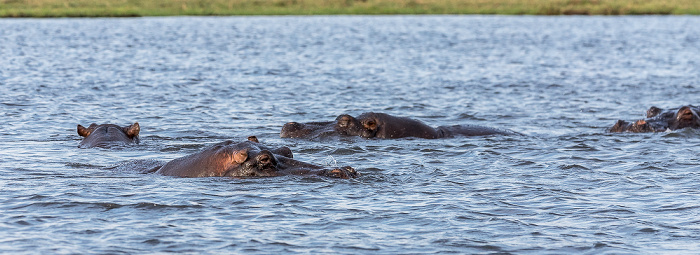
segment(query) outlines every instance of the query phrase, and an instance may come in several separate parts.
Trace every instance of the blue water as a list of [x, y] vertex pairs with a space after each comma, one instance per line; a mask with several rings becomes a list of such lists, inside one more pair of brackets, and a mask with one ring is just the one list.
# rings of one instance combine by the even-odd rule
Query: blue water
[[[240, 253], [384, 254], [411, 253], [532, 254], [631, 254], [696, 253], [700, 248], [700, 130], [638, 134], [605, 132], [617, 119], [639, 120], [650, 106], [673, 107], [700, 103], [700, 18], [692, 16], [595, 17], [480, 16], [316, 16], [312, 17], [186, 17], [106, 19], [0, 19], [0, 239], [0, 252], [44, 254], [93, 253], [98, 254], [183, 252], [205, 254]], [[350, 180], [296, 176], [243, 179], [221, 178], [179, 178], [133, 173], [133, 160], [172, 160], [226, 139], [241, 140], [255, 134], [267, 147], [290, 146], [298, 160], [328, 166], [352, 166], [364, 176]], [[278, 138], [283, 123], [333, 120], [339, 114], [357, 115], [368, 110], [419, 119], [433, 126], [472, 124], [510, 129], [526, 135], [436, 139], [367, 140], [358, 137], [303, 140]], [[80, 149], [76, 126], [95, 122], [124, 125], [141, 123], [141, 145], [108, 149]]]

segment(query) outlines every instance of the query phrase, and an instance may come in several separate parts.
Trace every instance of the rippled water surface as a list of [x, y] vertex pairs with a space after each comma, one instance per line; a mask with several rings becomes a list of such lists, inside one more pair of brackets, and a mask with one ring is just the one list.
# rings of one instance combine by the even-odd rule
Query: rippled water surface
[[[360, 16], [316, 17], [200, 17], [105, 19], [0, 19], [0, 199], [0, 250], [9, 253], [131, 253], [164, 252], [272, 254], [282, 252], [361, 254], [434, 253], [568, 254], [573, 253], [688, 253], [700, 250], [700, 130], [639, 134], [611, 134], [605, 132], [617, 119], [638, 120], [650, 106], [669, 107], [700, 103], [700, 17], [665, 17]], [[227, 139], [240, 140], [254, 134], [267, 146], [290, 146], [297, 159], [325, 166], [353, 166], [364, 176], [351, 180], [294, 176], [244, 179], [218, 178], [179, 178], [133, 173], [127, 163], [136, 160], [171, 160]], [[370, 110], [419, 119], [431, 125], [476, 124], [510, 129], [526, 135], [441, 139], [366, 140], [361, 138], [281, 139], [278, 132], [284, 123], [332, 120], [341, 113], [357, 115]], [[96, 122], [127, 125], [137, 121], [142, 125], [140, 146], [106, 149], [79, 149], [76, 125]]]

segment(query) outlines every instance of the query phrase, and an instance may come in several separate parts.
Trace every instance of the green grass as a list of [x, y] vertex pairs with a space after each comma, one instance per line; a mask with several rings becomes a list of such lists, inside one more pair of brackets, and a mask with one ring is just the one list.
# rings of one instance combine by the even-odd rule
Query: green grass
[[0, 0], [0, 17], [119, 17], [142, 16], [214, 15], [267, 15], [376, 14], [497, 14], [520, 15], [593, 15], [685, 14], [696, 15], [700, 14], [700, 0]]

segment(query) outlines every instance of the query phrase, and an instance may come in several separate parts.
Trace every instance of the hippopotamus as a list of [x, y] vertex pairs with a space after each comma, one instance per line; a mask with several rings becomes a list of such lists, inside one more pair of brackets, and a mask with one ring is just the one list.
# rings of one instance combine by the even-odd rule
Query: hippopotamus
[[365, 138], [374, 138], [391, 139], [408, 137], [412, 137], [432, 139], [459, 136], [511, 135], [516, 133], [511, 131], [475, 125], [464, 125], [442, 126], [435, 128], [427, 125], [420, 121], [405, 117], [400, 117], [394, 116], [384, 113], [367, 112], [360, 115], [356, 118], [346, 114], [339, 115], [334, 122], [314, 122], [304, 123], [290, 122], [285, 124], [281, 130], [280, 137], [285, 138], [302, 138], [331, 135], [358, 136]]
[[358, 177], [359, 173], [349, 166], [331, 169], [295, 160], [291, 150], [287, 147], [272, 149], [260, 144], [256, 137], [252, 136], [246, 141], [237, 143], [231, 140], [218, 143], [208, 147], [199, 152], [175, 159], [162, 165], [146, 171], [168, 176], [189, 177], [252, 177], [294, 175], [315, 175], [348, 179]]
[[653, 106], [647, 110], [646, 118], [638, 120], [634, 123], [630, 123], [623, 120], [618, 120], [614, 126], [608, 130], [610, 132], [632, 132], [636, 133], [647, 132], [662, 132], [668, 130], [676, 130], [686, 128], [700, 128], [700, 118], [698, 114], [700, 111], [699, 107], [691, 105], [687, 105], [676, 108], [668, 109], [666, 110]]
[[122, 127], [112, 124], [103, 124], [97, 125], [95, 122], [86, 128], [81, 125], [77, 126], [77, 133], [84, 138], [79, 145], [79, 148], [108, 147], [115, 145], [139, 144], [139, 140], [138, 136], [140, 131], [140, 127], [137, 121], [136, 123], [128, 126]]

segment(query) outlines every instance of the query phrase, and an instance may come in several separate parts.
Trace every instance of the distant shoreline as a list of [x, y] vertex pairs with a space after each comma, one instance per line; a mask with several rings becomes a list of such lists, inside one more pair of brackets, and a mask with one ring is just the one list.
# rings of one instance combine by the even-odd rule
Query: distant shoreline
[[50, 17], [131, 17], [154, 16], [236, 16], [259, 15], [347, 15], [446, 14], [545, 15], [700, 15], [700, 0], [647, 0], [643, 1], [623, 0], [173, 0], [169, 1], [151, 0], [107, 0], [103, 1], [85, 0], [0, 0], [0, 17], [7, 18], [31, 17], [35, 18]]

